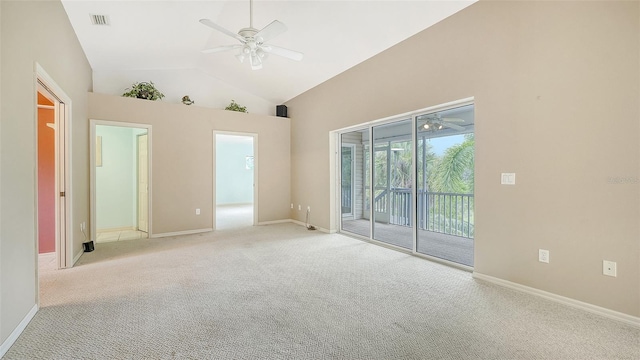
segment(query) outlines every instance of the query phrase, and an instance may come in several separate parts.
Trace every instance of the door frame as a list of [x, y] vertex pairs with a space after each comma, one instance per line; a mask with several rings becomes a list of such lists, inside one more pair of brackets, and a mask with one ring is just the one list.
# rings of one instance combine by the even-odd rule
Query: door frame
[[133, 123], [90, 119], [90, 137], [89, 141], [90, 147], [90, 152], [89, 156], [90, 162], [90, 208], [91, 228], [90, 233], [93, 240], [97, 240], [96, 205], [96, 126], [100, 125], [130, 128], [142, 128], [147, 130], [148, 140], [147, 144], [148, 158], [148, 230], [148, 238], [151, 238], [153, 233], [152, 202], [152, 125], [148, 124]]
[[[149, 137], [148, 133], [136, 135], [136, 153], [137, 157], [136, 161], [137, 183], [137, 192], [136, 190], [137, 198], [136, 220], [137, 222], [136, 227], [138, 231], [146, 232], [148, 237], [149, 231], [149, 208], [146, 209], [146, 216], [147, 214], [146, 225], [146, 230], [142, 230], [140, 227], [140, 187], [140, 171], [142, 168], [140, 165], [140, 156], [139, 152], [141, 147], [140, 146], [140, 140], [143, 136], [146, 137], [147, 147], [148, 151]], [[147, 188], [146, 190], [147, 204], [148, 206], [149, 192], [149, 175], [148, 171], [149, 163], [149, 153], [147, 152], [146, 160], [147, 162], [147, 172], [146, 176], [147, 180]], [[144, 214], [145, 212], [141, 212]]]
[[[38, 122], [37, 99], [39, 90], [53, 97], [55, 124], [55, 231], [56, 266], [60, 269], [73, 267], [73, 243], [71, 235], [72, 207], [71, 158], [71, 140], [70, 133], [71, 125], [72, 103], [71, 99], [44, 69], [40, 64], [35, 63], [34, 80], [34, 106], [35, 142], [37, 150], [38, 138]], [[38, 154], [36, 150], [35, 155], [35, 208], [38, 209], [38, 178], [37, 174], [38, 160]], [[36, 260], [39, 252], [38, 238], [39, 234], [38, 217], [36, 215], [35, 224]], [[36, 265], [36, 273], [38, 268]]]
[[212, 160], [213, 164], [212, 194], [213, 206], [213, 229], [216, 230], [217, 209], [216, 200], [216, 185], [217, 181], [216, 164], [216, 150], [217, 144], [216, 139], [216, 135], [228, 135], [250, 137], [253, 139], [253, 155], [254, 159], [253, 176], [253, 226], [258, 225], [259, 217], [258, 211], [259, 205], [258, 207], [259, 192], [257, 184], [259, 183], [259, 157], [258, 134], [256, 133], [235, 132], [227, 131], [213, 130], [213, 156]]

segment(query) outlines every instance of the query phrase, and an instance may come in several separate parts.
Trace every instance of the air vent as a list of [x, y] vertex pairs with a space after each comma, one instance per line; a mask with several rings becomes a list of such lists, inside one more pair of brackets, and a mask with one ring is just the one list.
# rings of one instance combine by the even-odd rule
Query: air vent
[[91, 16], [90, 14], [92, 24], [95, 25], [102, 26], [106, 26], [110, 25], [109, 18], [107, 15], [98, 15], [92, 14]]

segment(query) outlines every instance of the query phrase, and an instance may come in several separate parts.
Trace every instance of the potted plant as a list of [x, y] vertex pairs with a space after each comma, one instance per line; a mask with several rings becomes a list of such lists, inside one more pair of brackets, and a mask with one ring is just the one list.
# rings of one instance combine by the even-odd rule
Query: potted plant
[[225, 110], [235, 111], [240, 112], [247, 113], [247, 111], [246, 106], [242, 106], [238, 104], [233, 100], [231, 100], [231, 102], [226, 108], [225, 106]]
[[164, 98], [164, 94], [159, 91], [152, 82], [138, 82], [133, 84], [131, 88], [127, 88], [125, 92], [121, 95], [124, 97], [130, 97], [149, 100], [156, 100]]

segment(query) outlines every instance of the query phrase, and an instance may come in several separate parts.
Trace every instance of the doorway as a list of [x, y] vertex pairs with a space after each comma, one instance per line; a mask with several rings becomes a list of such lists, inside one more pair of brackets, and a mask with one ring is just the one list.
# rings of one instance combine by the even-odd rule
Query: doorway
[[39, 270], [54, 270], [73, 266], [72, 245], [68, 230], [70, 227], [68, 214], [71, 194], [65, 189], [69, 179], [68, 160], [68, 121], [70, 113], [71, 100], [47, 73], [36, 63], [36, 137], [36, 159], [37, 179], [36, 183], [37, 213], [36, 223], [37, 247]]
[[151, 126], [147, 125], [91, 120], [91, 190], [92, 238], [98, 243], [142, 239], [150, 237], [151, 226], [150, 222], [151, 160]]
[[255, 186], [257, 170], [257, 134], [218, 132], [214, 132], [215, 172], [214, 186], [215, 200], [215, 211], [214, 228], [218, 230], [238, 228], [252, 226], [257, 223], [257, 191]]

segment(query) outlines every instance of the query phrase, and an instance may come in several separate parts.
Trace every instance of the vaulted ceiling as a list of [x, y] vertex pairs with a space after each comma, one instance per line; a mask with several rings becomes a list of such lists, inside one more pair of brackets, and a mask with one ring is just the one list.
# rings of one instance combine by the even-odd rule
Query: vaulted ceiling
[[[303, 52], [305, 57], [299, 62], [273, 55], [267, 58], [261, 70], [252, 70], [246, 62], [242, 64], [234, 56], [239, 50], [202, 55], [201, 50], [215, 46], [235, 44], [237, 40], [201, 24], [198, 19], [207, 18], [235, 33], [240, 29], [249, 26], [249, 0], [213, 1], [121, 1], [63, 0], [64, 7], [94, 72], [102, 71], [111, 72], [152, 70], [156, 71], [195, 70], [207, 78], [213, 78], [273, 103], [282, 103], [352, 67], [472, 4], [476, 0], [462, 1], [280, 1], [256, 0], [253, 5], [253, 26], [259, 30], [276, 19], [284, 23], [289, 30], [268, 42], [274, 45]], [[92, 25], [91, 15], [108, 15], [109, 26]]]

